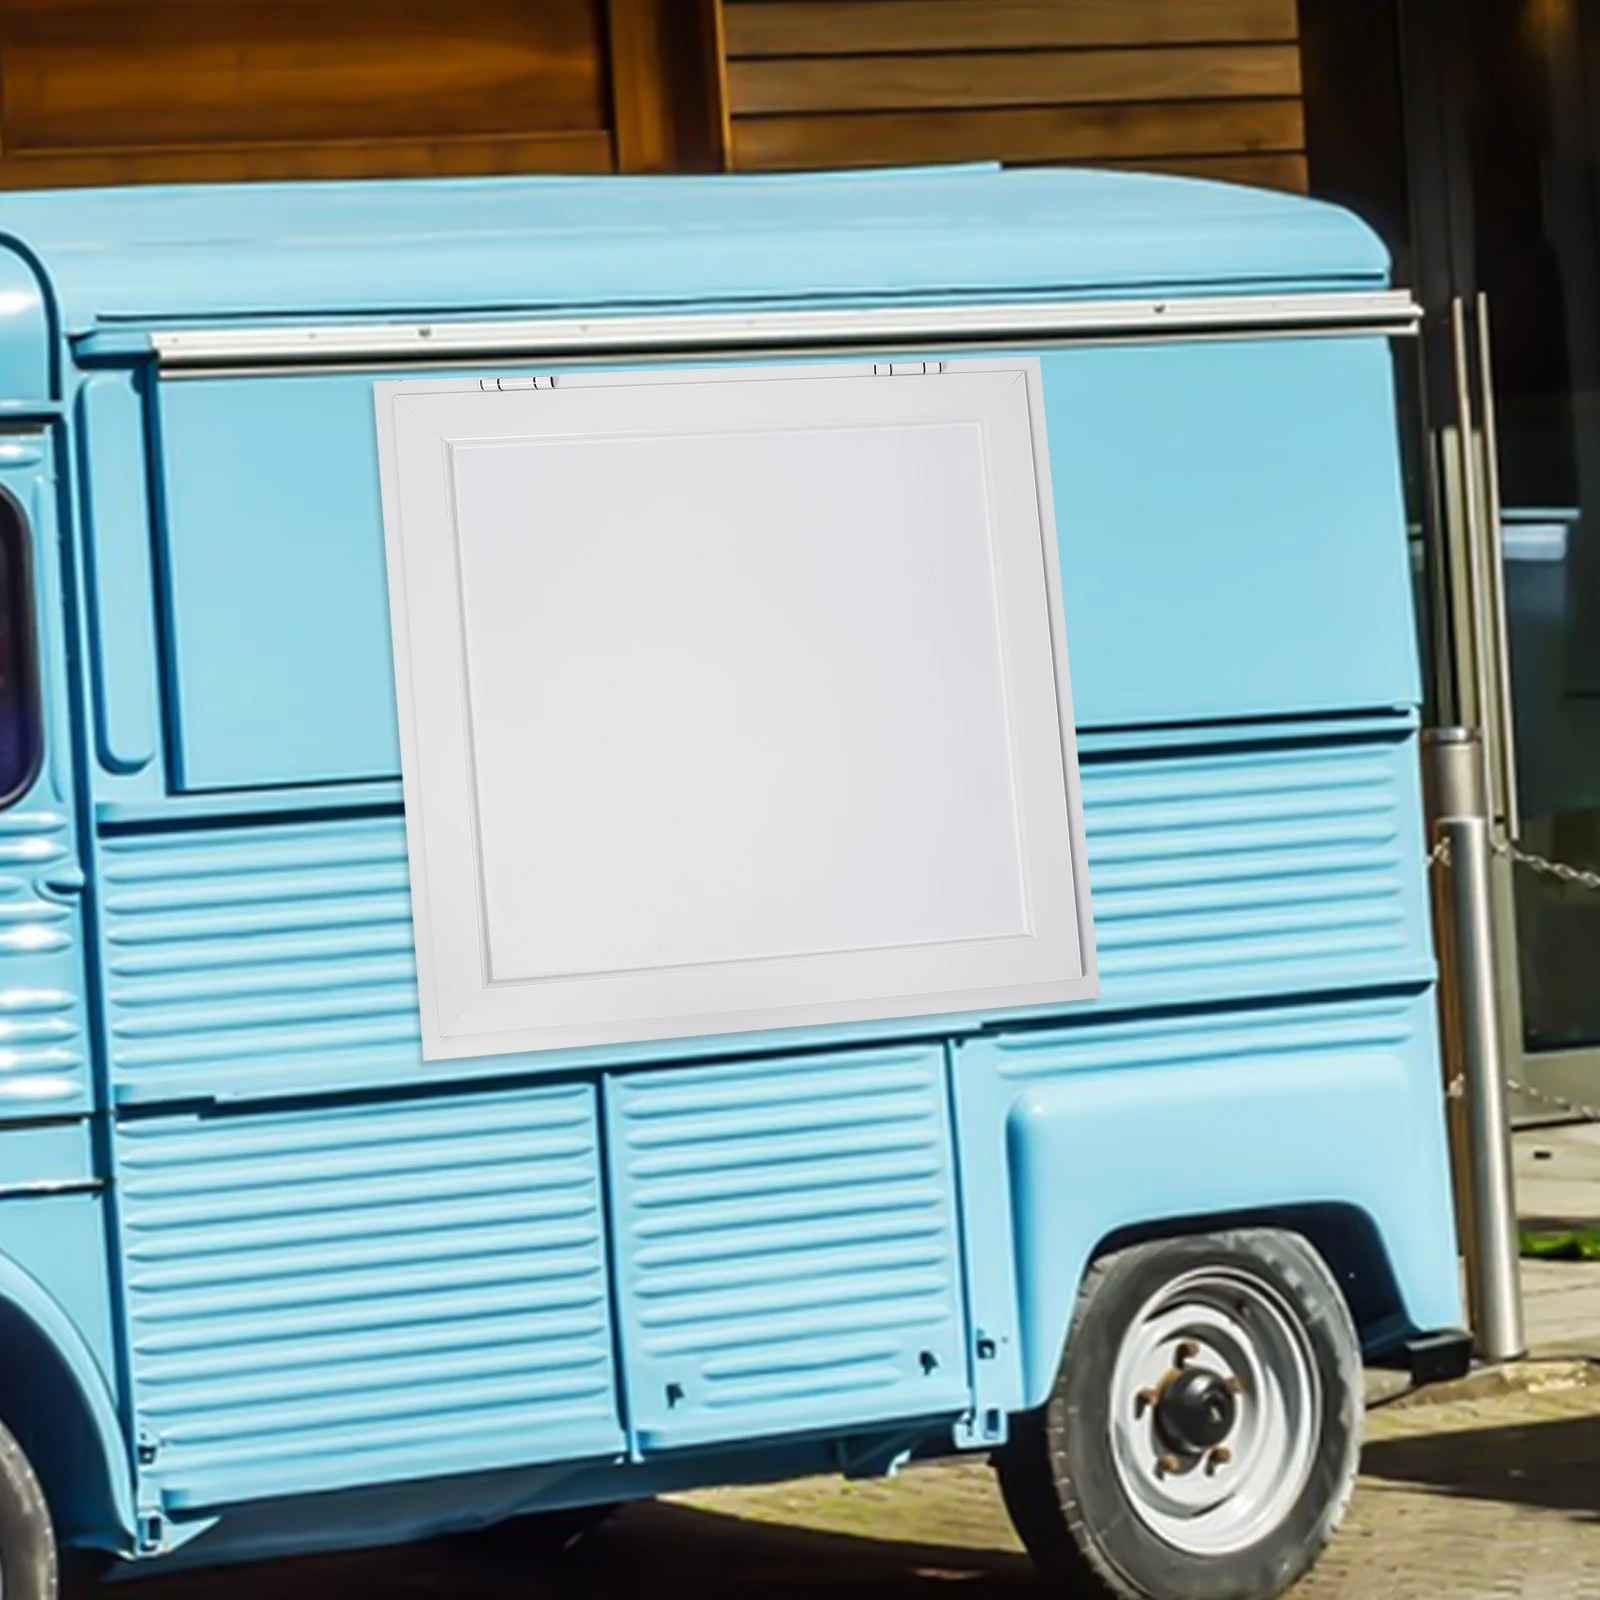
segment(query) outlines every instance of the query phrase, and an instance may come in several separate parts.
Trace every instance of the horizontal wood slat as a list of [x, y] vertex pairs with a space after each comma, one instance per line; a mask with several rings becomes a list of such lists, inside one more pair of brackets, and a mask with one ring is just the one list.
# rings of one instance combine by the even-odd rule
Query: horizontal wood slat
[[825, 116], [735, 118], [733, 130], [735, 166], [743, 168], [794, 169], [815, 167], [954, 162], [982, 157], [1010, 162], [1109, 162], [1139, 158], [1209, 156], [1262, 152], [1298, 154], [1304, 143], [1303, 109], [1298, 99], [1147, 105], [1112, 105], [991, 110], [860, 113]]
[[60, 5], [59, 0], [8, 0], [0, 9], [0, 53], [4, 74], [4, 144], [7, 151], [266, 143], [333, 139], [600, 131], [608, 122], [600, 20], [590, 0], [559, 0], [531, 7], [518, 0], [487, 0], [455, 8], [393, 0], [348, 7], [319, 0], [166, 0], [161, 4]]
[[1103, 160], [1101, 164], [1111, 167], [1191, 176], [1300, 193], [1309, 193], [1309, 172], [1307, 158], [1302, 154], [1264, 153], [1184, 157], [1169, 156], [1145, 159], [1121, 160]]
[[612, 139], [607, 131], [479, 138], [322, 141], [304, 144], [214, 145], [178, 150], [109, 150], [97, 152], [28, 152], [0, 157], [0, 190], [114, 184], [318, 180], [550, 173], [597, 174], [616, 170]]
[[1301, 91], [1299, 51], [1293, 44], [1236, 47], [1064, 50], [999, 53], [780, 59], [730, 62], [729, 92], [736, 114], [907, 109], [1295, 96]]
[[1296, 0], [864, 0], [727, 0], [725, 27], [729, 57], [800, 55], [846, 55], [863, 53], [1244, 42], [1290, 42], [1297, 38]]

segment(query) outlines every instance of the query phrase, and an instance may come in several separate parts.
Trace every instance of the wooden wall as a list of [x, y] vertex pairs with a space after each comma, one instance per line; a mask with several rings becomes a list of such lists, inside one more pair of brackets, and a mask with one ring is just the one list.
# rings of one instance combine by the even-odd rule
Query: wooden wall
[[1303, 191], [1307, 184], [1295, 0], [724, 0], [732, 165], [758, 169], [995, 159], [1018, 163], [1083, 162], [1185, 171]]
[[805, 168], [988, 159], [1151, 166], [1298, 189], [1307, 184], [1295, 0], [0, 0], [0, 187], [115, 182], [558, 171], [582, 172]]
[[713, 0], [0, 0], [0, 187], [199, 179], [373, 176], [544, 171], [595, 172], [721, 165]]

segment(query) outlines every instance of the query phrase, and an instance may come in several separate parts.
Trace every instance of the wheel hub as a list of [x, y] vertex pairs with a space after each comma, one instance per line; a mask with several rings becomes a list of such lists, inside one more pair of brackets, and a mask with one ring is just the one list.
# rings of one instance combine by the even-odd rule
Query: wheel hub
[[1162, 1386], [1154, 1409], [1156, 1429], [1171, 1449], [1185, 1456], [1197, 1456], [1218, 1447], [1232, 1434], [1238, 1409], [1232, 1385], [1227, 1378], [1208, 1368], [1188, 1367], [1175, 1371]]
[[1162, 1540], [1191, 1557], [1216, 1557], [1248, 1547], [1274, 1528], [1295, 1504], [1310, 1471], [1318, 1436], [1321, 1382], [1304, 1327], [1274, 1287], [1255, 1275], [1219, 1267], [1198, 1268], [1171, 1281], [1131, 1317], [1111, 1372], [1111, 1457], [1131, 1512]]

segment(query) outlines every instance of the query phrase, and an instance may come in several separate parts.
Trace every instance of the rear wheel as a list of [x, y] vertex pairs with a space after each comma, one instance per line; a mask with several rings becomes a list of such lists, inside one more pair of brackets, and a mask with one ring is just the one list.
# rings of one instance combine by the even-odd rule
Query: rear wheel
[[52, 1525], [45, 1497], [29, 1462], [12, 1434], [0, 1425], [0, 1600], [56, 1600], [58, 1589], [57, 1553]]
[[1343, 1297], [1319, 1255], [1298, 1235], [1271, 1230], [1241, 1230], [1135, 1247], [1100, 1260], [1085, 1279], [1060, 1373], [1043, 1411], [1019, 1420], [1011, 1441], [996, 1458], [1001, 1486], [1019, 1533], [1044, 1573], [1127, 1600], [1273, 1600], [1308, 1570], [1341, 1518], [1355, 1480], [1360, 1439], [1361, 1373], [1359, 1342]]

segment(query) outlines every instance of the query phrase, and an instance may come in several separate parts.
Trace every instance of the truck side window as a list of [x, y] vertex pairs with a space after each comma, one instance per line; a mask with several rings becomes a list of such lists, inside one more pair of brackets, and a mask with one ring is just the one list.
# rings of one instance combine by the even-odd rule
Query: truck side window
[[42, 752], [32, 588], [27, 524], [20, 510], [10, 498], [0, 494], [0, 806], [11, 804], [29, 787], [37, 771]]

